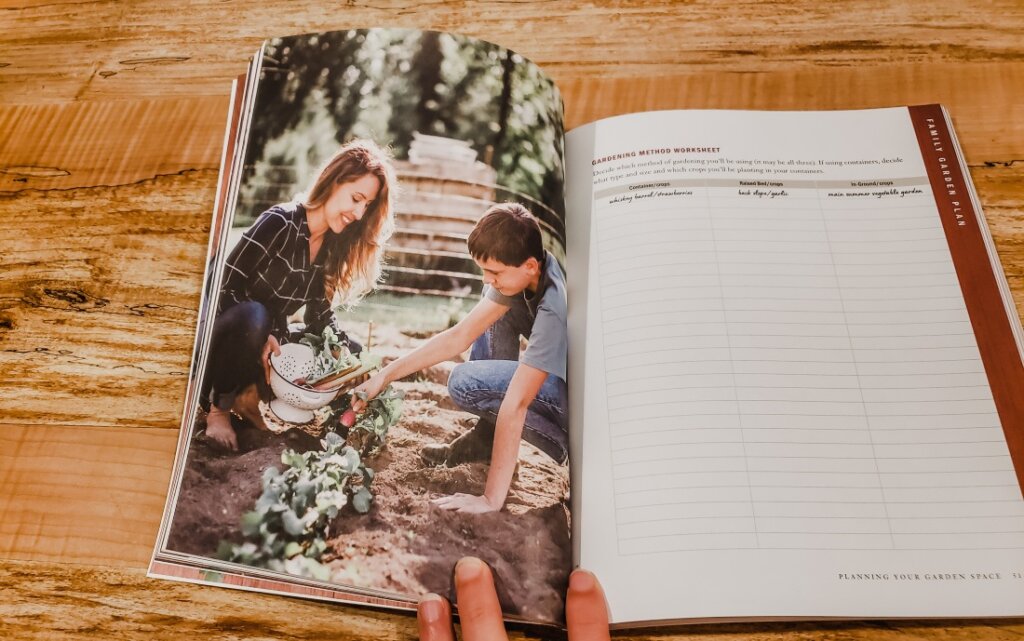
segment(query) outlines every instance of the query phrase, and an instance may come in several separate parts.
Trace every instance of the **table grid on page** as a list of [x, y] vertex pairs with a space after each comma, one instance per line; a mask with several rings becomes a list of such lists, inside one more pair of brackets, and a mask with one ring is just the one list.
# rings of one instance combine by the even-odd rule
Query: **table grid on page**
[[1021, 547], [1024, 519], [1016, 481], [963, 297], [926, 176], [887, 181], [892, 189], [870, 191], [837, 181], [779, 180], [769, 186], [733, 179], [672, 180], [670, 191], [609, 187], [595, 194], [595, 230], [619, 554], [715, 549], [936, 549]]

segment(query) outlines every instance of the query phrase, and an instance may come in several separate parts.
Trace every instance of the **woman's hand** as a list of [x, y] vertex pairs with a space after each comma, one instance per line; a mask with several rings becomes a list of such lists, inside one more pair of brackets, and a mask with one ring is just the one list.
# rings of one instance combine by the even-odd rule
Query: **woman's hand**
[[275, 336], [272, 333], [268, 338], [262, 350], [261, 358], [265, 371], [265, 377], [268, 384], [270, 383], [272, 371], [270, 361], [271, 355], [280, 355], [281, 351], [280, 345]]
[[[489, 567], [481, 560], [467, 556], [459, 561], [455, 570], [455, 584], [464, 641], [507, 641], [501, 610]], [[610, 637], [608, 625], [608, 613], [604, 594], [595, 576], [584, 570], [576, 570], [571, 576], [565, 607], [569, 641], [608, 641]], [[420, 641], [454, 641], [455, 637], [452, 625], [451, 608], [446, 600], [435, 594], [428, 594], [420, 600], [417, 615]]]

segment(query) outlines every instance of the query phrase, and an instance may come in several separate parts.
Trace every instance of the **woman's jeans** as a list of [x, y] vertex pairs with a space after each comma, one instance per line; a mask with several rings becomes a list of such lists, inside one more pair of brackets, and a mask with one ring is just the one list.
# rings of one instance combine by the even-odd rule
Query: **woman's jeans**
[[[272, 320], [266, 307], [261, 302], [247, 301], [236, 304], [221, 312], [214, 321], [208, 357], [201, 390], [200, 404], [208, 412], [211, 405], [225, 411], [230, 410], [234, 403], [235, 397], [249, 386], [255, 383], [262, 399], [270, 400], [271, 391], [266, 381], [264, 364], [261, 359], [264, 347], [272, 331]], [[342, 332], [338, 335], [353, 354], [359, 354], [362, 347]], [[304, 329], [297, 329], [285, 337], [278, 337], [283, 342], [297, 341], [303, 337]]]

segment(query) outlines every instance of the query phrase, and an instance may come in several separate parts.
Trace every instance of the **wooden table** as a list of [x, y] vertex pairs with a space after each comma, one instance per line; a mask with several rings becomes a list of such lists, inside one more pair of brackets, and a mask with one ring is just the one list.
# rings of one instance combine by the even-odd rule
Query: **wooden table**
[[[414, 636], [412, 617], [146, 579], [144, 574], [158, 527], [174, 453], [191, 350], [230, 81], [265, 37], [355, 26], [398, 26], [450, 30], [500, 43], [536, 60], [561, 85], [567, 107], [567, 127], [616, 113], [668, 107], [798, 109], [848, 108], [941, 102], [950, 108], [1019, 307], [1024, 299], [1024, 7], [1019, 0], [933, 3], [904, 1], [820, 2], [447, 2], [303, 3], [141, 2], [23, 0], [0, 8], [0, 351], [0, 638], [393, 639]], [[1020, 639], [1021, 622], [811, 623], [689, 628], [622, 638], [835, 639]]]

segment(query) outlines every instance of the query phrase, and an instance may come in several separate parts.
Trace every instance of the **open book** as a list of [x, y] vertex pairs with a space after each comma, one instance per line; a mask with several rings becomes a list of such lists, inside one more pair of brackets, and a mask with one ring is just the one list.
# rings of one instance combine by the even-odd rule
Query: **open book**
[[[408, 610], [427, 590], [453, 597], [449, 573], [460, 555], [475, 554], [493, 566], [508, 619], [559, 625], [570, 568], [586, 566], [603, 581], [615, 625], [740, 619], [1024, 616], [1024, 334], [948, 114], [939, 105], [836, 112], [662, 111], [609, 118], [563, 133], [558, 90], [530, 62], [496, 45], [436, 32], [374, 29], [268, 40], [234, 91], [179, 452], [150, 575]], [[314, 192], [324, 162], [352, 139], [391, 148], [393, 177], [335, 191], [355, 203], [339, 209], [323, 243], [380, 210], [385, 183], [390, 189], [383, 279], [363, 298], [313, 280], [297, 298], [265, 261], [291, 256], [287, 270], [315, 269], [324, 224]], [[546, 373], [545, 385], [568, 385], [567, 400], [540, 392], [526, 400], [547, 405], [524, 419], [467, 398], [464, 373], [498, 359], [475, 348], [395, 380], [359, 414], [350, 413], [364, 378], [346, 381], [364, 363], [410, 363], [496, 305], [517, 309], [525, 312], [510, 370]], [[325, 395], [259, 338], [257, 378], [267, 373], [249, 392], [212, 379], [253, 363], [224, 361], [224, 317], [262, 295], [285, 310], [287, 324], [268, 331], [288, 354], [352, 352], [352, 359], [316, 375], [342, 381]], [[525, 290], [498, 280], [466, 242], [495, 203], [513, 202], [531, 212], [545, 245]], [[510, 433], [523, 435], [509, 485], [501, 486], [501, 450], [459, 458], [452, 442], [490, 419], [494, 444]], [[469, 514], [443, 508], [450, 495], [487, 496], [505, 488], [497, 513]], [[551, 348], [559, 296], [568, 301], [566, 346]], [[288, 255], [265, 227], [276, 220], [298, 239]]]

